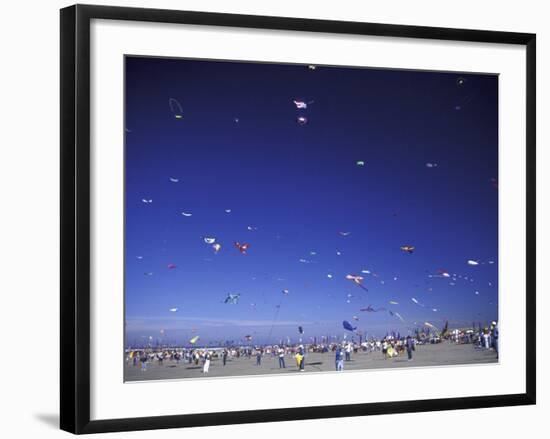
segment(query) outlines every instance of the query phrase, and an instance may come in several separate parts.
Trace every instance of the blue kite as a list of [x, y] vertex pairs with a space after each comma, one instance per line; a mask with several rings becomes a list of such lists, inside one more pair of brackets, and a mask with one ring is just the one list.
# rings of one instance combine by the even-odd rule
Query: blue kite
[[352, 332], [356, 330], [357, 328], [358, 327], [353, 327], [350, 322], [349, 322], [345, 320], [344, 319], [343, 324], [344, 329], [349, 330], [347, 331], [352, 331]]

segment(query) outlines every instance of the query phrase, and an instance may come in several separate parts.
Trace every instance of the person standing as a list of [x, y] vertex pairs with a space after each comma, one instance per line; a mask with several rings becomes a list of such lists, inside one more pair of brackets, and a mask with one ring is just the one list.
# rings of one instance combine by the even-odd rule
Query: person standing
[[228, 353], [227, 349], [224, 349], [222, 354], [222, 358], [223, 366], [226, 366], [227, 359], [228, 355]]
[[259, 348], [256, 352], [256, 366], [261, 366], [262, 352]]
[[279, 368], [286, 368], [284, 356], [285, 356], [285, 352], [283, 348], [279, 348], [278, 350], [278, 354]]
[[387, 339], [384, 339], [381, 345], [383, 355], [385, 360], [387, 359], [388, 348], [388, 344], [386, 340]]
[[144, 351], [140, 357], [141, 367], [141, 371], [143, 372], [147, 370], [147, 355]]
[[211, 359], [211, 356], [209, 352], [206, 352], [205, 355], [203, 369], [203, 373], [206, 374], [209, 372], [209, 368]]
[[490, 347], [490, 336], [488, 331], [486, 327], [485, 333], [484, 331], [483, 336], [483, 337], [485, 349], [489, 349]]
[[408, 361], [412, 361], [412, 352], [415, 348], [414, 345], [414, 341], [410, 335], [408, 335], [405, 343], [408, 357]]
[[345, 348], [345, 361], [351, 361], [352, 344], [348, 342]]
[[498, 324], [495, 320], [492, 323], [492, 328], [491, 332], [492, 338], [491, 336], [493, 347], [497, 355], [497, 360], [498, 358], [498, 353], [499, 355], [498, 346], [498, 339], [499, 335]]
[[344, 369], [344, 365], [342, 349], [343, 348], [339, 347], [336, 349], [335, 360], [336, 371], [343, 371]]

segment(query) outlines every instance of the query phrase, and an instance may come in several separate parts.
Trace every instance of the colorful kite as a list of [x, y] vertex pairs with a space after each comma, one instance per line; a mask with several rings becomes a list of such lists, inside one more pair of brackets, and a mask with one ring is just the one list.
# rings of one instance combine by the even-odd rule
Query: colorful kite
[[197, 336], [195, 336], [189, 340], [189, 343], [194, 345], [199, 339], [200, 338], [197, 334]]
[[365, 279], [361, 276], [349, 274], [347, 276], [346, 274], [346, 279], [351, 281], [361, 288], [366, 291], [368, 291], [368, 290], [362, 283], [362, 281]]
[[242, 244], [238, 242], [234, 242], [234, 246], [239, 250], [241, 254], [246, 255], [247, 253], [247, 251], [250, 245], [248, 243], [244, 243]]

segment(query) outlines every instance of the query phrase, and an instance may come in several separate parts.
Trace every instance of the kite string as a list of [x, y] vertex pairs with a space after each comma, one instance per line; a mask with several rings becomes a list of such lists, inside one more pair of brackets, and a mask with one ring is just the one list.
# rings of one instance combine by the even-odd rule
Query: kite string
[[278, 317], [282, 303], [282, 302], [284, 299], [284, 294], [277, 306], [277, 309], [268, 335], [267, 340], [269, 342], [271, 342], [271, 338], [275, 323]]

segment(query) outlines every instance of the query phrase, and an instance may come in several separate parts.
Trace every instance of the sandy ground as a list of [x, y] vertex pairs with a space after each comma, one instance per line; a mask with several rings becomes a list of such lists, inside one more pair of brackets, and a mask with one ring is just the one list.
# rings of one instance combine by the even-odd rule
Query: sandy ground
[[[202, 362], [198, 365], [165, 360], [161, 367], [156, 360], [153, 364], [148, 363], [146, 371], [141, 371], [139, 363], [135, 368], [132, 364], [125, 365], [125, 381], [165, 380], [170, 379], [242, 376], [287, 373], [299, 373], [295, 359], [290, 356], [285, 356], [286, 369], [279, 368], [278, 358], [263, 355], [261, 366], [256, 366], [256, 358], [229, 358], [225, 367], [220, 359], [212, 359], [208, 375], [202, 373]], [[417, 346], [413, 354], [413, 360], [408, 362], [406, 353], [400, 356], [385, 360], [381, 352], [361, 353], [352, 354], [351, 361], [344, 362], [344, 371], [385, 368], [414, 367], [493, 363], [497, 362], [496, 354], [491, 350], [479, 350], [470, 345], [458, 345], [451, 343], [446, 342], [434, 345]], [[335, 358], [334, 353], [311, 353], [306, 356], [305, 372], [335, 371]]]

